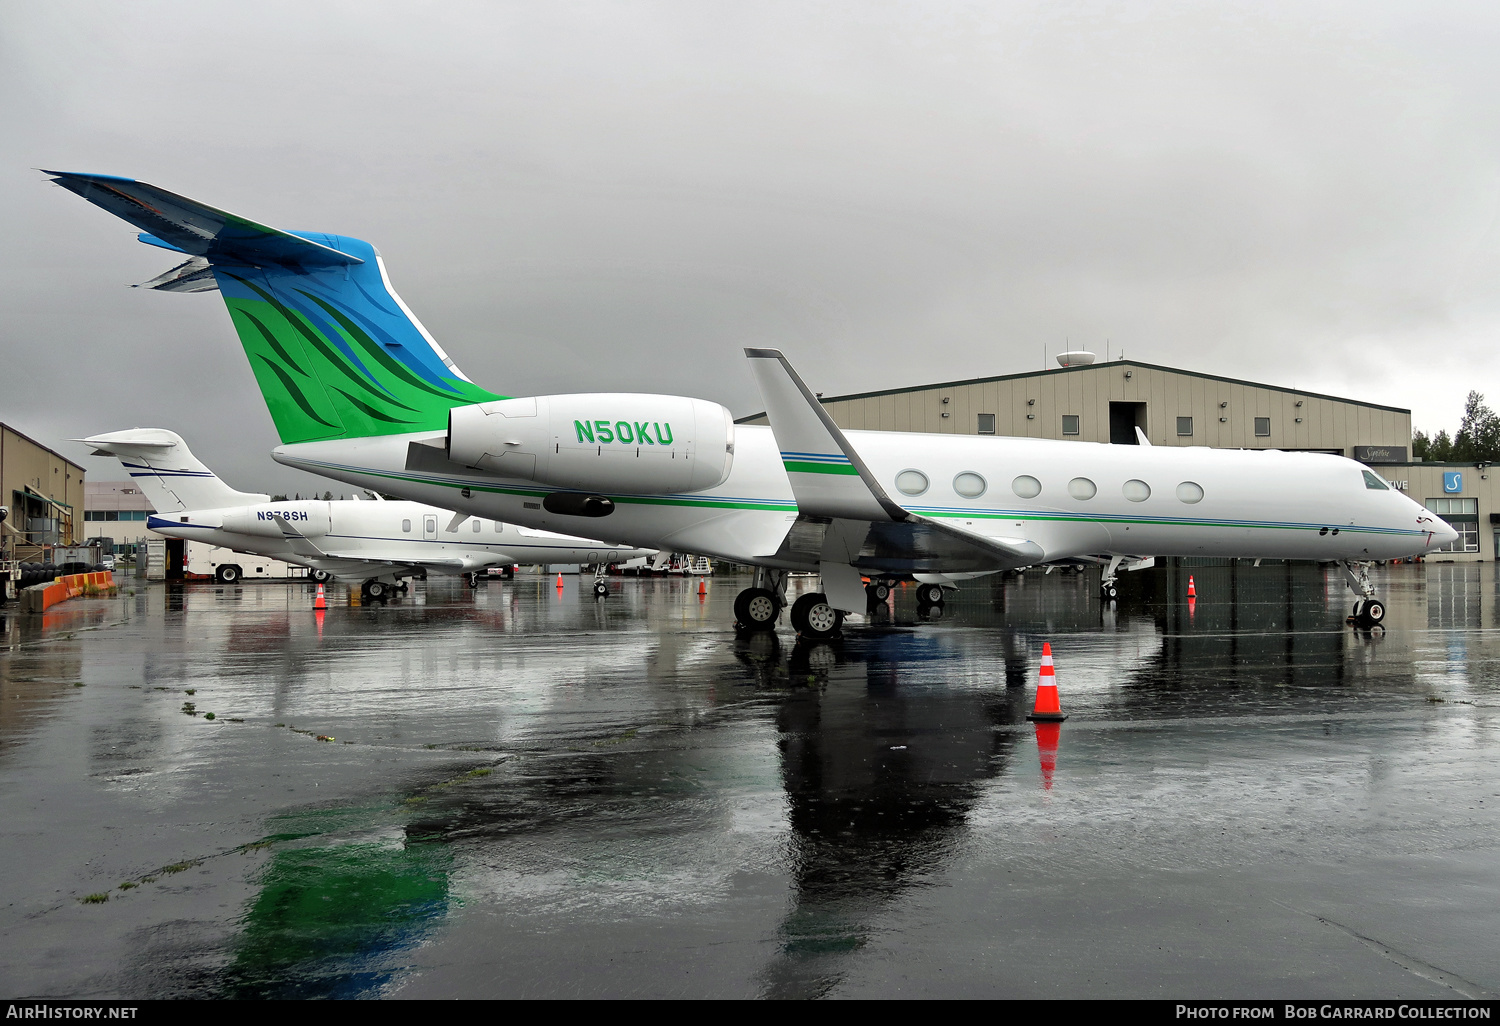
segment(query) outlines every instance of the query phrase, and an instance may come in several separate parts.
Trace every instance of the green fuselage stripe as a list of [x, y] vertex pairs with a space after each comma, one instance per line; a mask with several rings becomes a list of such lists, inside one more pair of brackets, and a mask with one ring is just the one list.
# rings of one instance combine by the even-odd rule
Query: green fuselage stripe
[[794, 472], [833, 475], [858, 475], [858, 470], [850, 464], [830, 464], [783, 460], [787, 472]]

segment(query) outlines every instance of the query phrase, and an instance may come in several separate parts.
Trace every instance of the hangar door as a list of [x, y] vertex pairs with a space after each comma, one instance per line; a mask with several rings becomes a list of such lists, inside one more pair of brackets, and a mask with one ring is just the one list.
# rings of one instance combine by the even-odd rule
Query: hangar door
[[1134, 428], [1139, 427], [1143, 432], [1147, 430], [1147, 403], [1141, 402], [1110, 401], [1109, 405], [1110, 421], [1110, 444], [1139, 444]]

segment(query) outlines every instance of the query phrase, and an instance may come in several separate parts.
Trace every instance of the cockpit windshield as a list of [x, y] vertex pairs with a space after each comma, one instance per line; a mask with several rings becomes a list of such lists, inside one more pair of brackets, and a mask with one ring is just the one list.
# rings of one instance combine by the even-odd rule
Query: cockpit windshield
[[1363, 474], [1366, 488], [1374, 490], [1389, 490], [1389, 485], [1379, 477], [1370, 471], [1364, 469]]

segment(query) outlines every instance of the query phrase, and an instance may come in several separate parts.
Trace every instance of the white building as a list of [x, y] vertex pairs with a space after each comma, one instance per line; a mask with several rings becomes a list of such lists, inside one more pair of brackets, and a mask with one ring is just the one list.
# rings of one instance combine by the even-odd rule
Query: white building
[[82, 539], [108, 539], [115, 553], [135, 553], [137, 545], [149, 537], [146, 524], [148, 516], [156, 510], [133, 482], [107, 481], [87, 481], [85, 485], [83, 530], [77, 532]]

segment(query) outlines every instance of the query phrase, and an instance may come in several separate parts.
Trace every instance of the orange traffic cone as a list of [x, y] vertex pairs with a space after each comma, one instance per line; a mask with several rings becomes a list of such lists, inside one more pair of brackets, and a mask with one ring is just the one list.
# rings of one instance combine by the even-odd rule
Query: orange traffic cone
[[556, 587], [558, 590], [562, 590], [564, 587], [563, 576], [560, 571], [557, 576]]
[[1188, 584], [1187, 595], [1190, 599], [1196, 597], [1195, 585], [1193, 576], [1190, 575]]
[[1027, 718], [1033, 721], [1060, 723], [1067, 718], [1060, 710], [1053, 660], [1049, 643], [1044, 643], [1039, 682], [1034, 710]]
[[313, 610], [327, 610], [324, 584], [320, 581], [317, 586], [317, 592]]
[[1060, 735], [1060, 722], [1036, 722], [1034, 726], [1039, 754], [1041, 774], [1044, 790], [1050, 790], [1052, 786]]
[[699, 597], [706, 597], [706, 582], [700, 577], [698, 592]]

